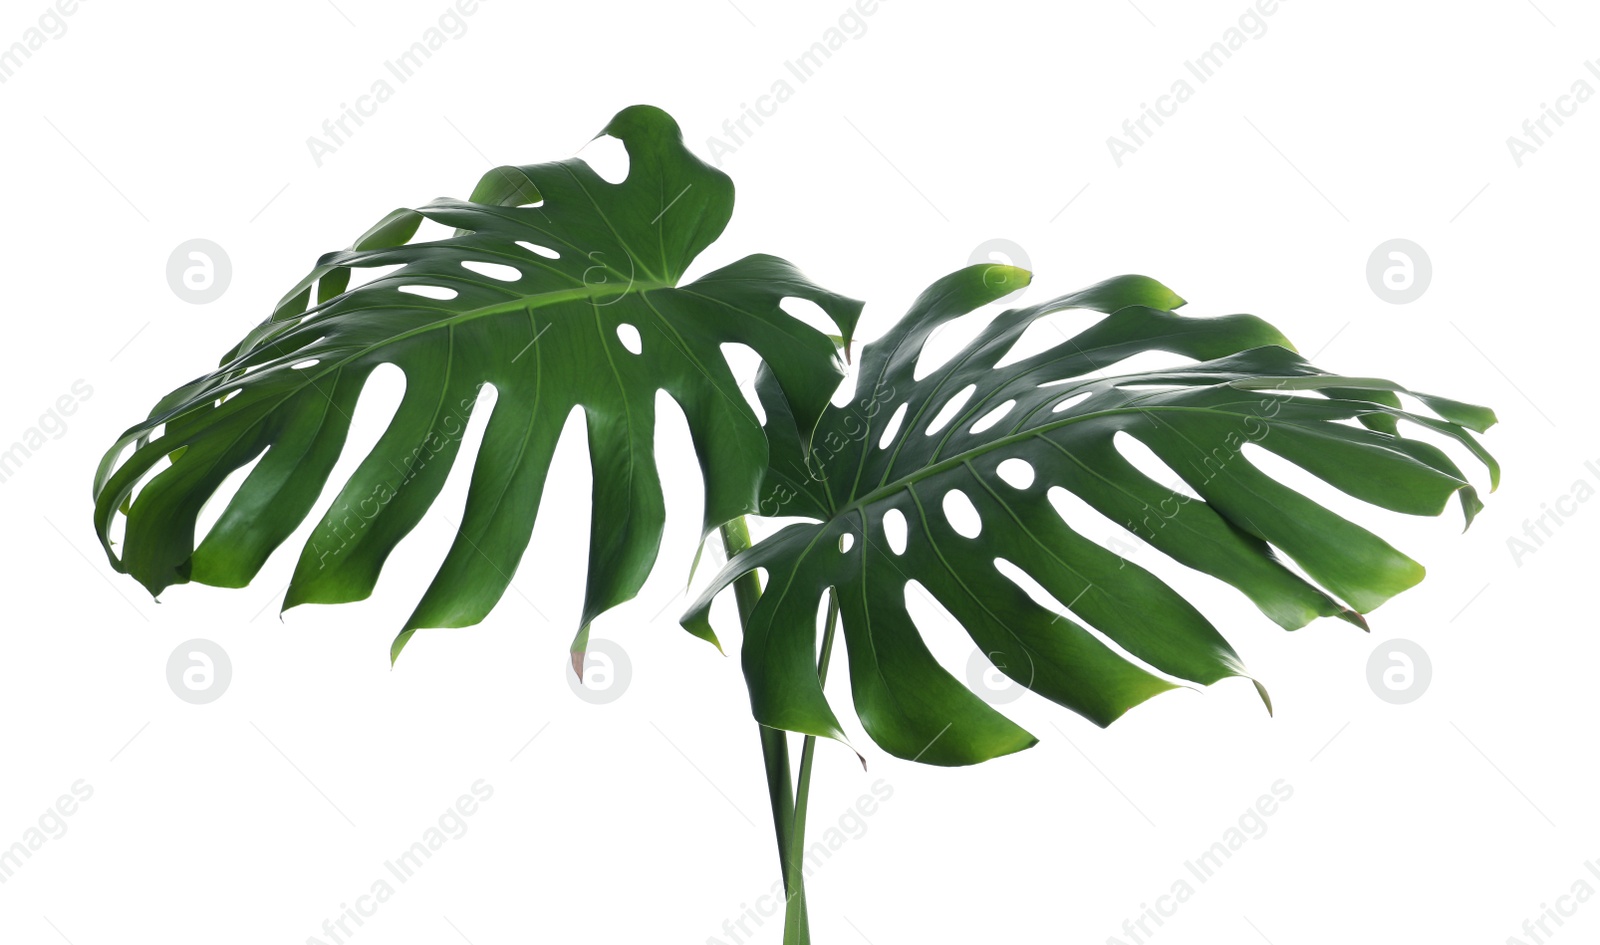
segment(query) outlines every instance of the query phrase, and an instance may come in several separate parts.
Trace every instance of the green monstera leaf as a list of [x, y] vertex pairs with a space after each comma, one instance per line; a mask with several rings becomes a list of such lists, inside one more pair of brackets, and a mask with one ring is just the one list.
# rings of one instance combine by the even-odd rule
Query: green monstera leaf
[[[826, 411], [812, 433], [808, 412], [786, 400], [775, 373], [758, 379], [773, 453], [762, 512], [813, 519], [786, 527], [731, 560], [683, 618], [688, 630], [714, 641], [708, 610], [715, 595], [739, 576], [761, 568], [769, 581], [745, 624], [741, 657], [756, 720], [767, 726], [819, 736], [843, 737], [817, 676], [817, 617], [820, 598], [832, 589], [842, 623], [855, 708], [867, 733], [890, 754], [939, 765], [966, 765], [1028, 747], [1036, 740], [968, 690], [936, 662], [907, 613], [907, 584], [918, 580], [1012, 679], [1103, 726], [1182, 679], [1204, 685], [1246, 673], [1234, 649], [1199, 611], [1154, 574], [1073, 530], [1051, 504], [1050, 490], [1061, 487], [1174, 560], [1233, 585], [1283, 628], [1295, 629], [1322, 615], [1364, 624], [1360, 615], [1422, 579], [1423, 568], [1379, 537], [1265, 475], [1244, 450], [1252, 445], [1282, 457], [1365, 502], [1404, 513], [1435, 516], [1457, 494], [1469, 522], [1481, 504], [1460, 470], [1436, 445], [1400, 435], [1400, 421], [1455, 438], [1499, 474], [1473, 437], [1496, 420], [1490, 410], [1407, 391], [1386, 380], [1328, 375], [1301, 359], [1278, 331], [1255, 316], [1187, 317], [1172, 313], [1183, 301], [1153, 279], [1131, 276], [998, 316], [952, 360], [916, 380], [915, 365], [936, 328], [1028, 284], [1028, 272], [976, 265], [934, 283], [889, 334], [864, 349], [855, 400]], [[1109, 313], [1074, 337], [1037, 354], [997, 367], [1031, 323], [1066, 308]], [[1200, 497], [1196, 499], [1146, 476], [1116, 448], [1118, 433], [1143, 442]], [[1102, 369], [1151, 350], [1198, 361], [1166, 371], [1105, 376]], [[980, 531], [964, 534], [945, 510], [952, 492], [971, 503]], [[1015, 578], [1025, 575], [1060, 606], [1047, 609]], [[1437, 416], [1406, 411], [1400, 393], [1416, 398]], [[1282, 563], [1279, 551], [1299, 566], [1310, 582]], [[902, 520], [903, 546], [889, 520]]]
[[[395, 364], [405, 373], [405, 394], [388, 427], [324, 514], [301, 554], [283, 606], [368, 598], [386, 559], [440, 493], [483, 385], [498, 392], [473, 469], [464, 515], [452, 547], [392, 647], [395, 655], [417, 628], [466, 626], [482, 620], [505, 591], [529, 542], [554, 449], [567, 414], [577, 405], [584, 411], [593, 471], [592, 527], [579, 651], [593, 618], [637, 593], [657, 555], [665, 515], [653, 451], [656, 392], [663, 389], [682, 406], [704, 474], [706, 530], [754, 509], [768, 453], [759, 419], [740, 391], [719, 346], [742, 343], [763, 357], [803, 429], [816, 420], [843, 374], [835, 341], [779, 308], [789, 296], [817, 303], [848, 344], [861, 304], [814, 286], [783, 260], [757, 254], [679, 286], [689, 263], [724, 230], [733, 206], [732, 182], [685, 150], [676, 122], [659, 109], [637, 105], [618, 114], [602, 132], [622, 140], [630, 163], [625, 181], [609, 184], [581, 160], [495, 169], [465, 201], [446, 199], [390, 214], [345, 251], [328, 254], [212, 372], [173, 391], [110, 449], [94, 481], [96, 527], [112, 563], [156, 593], [181, 581], [243, 587], [312, 510], [340, 453], [364, 382], [378, 365]], [[227, 475], [257, 461], [213, 527], [196, 546], [196, 517]], [[449, 238], [410, 243], [425, 219], [455, 229]], [[352, 289], [352, 271], [398, 266]], [[113, 520], [126, 513], [120, 553], [111, 541]]]

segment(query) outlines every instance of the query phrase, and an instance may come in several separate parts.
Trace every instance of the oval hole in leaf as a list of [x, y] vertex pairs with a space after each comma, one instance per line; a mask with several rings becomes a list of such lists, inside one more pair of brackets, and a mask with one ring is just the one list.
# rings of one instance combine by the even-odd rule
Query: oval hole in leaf
[[444, 301], [453, 300], [460, 294], [455, 290], [447, 287], [428, 285], [404, 285], [397, 288], [399, 292]]
[[854, 545], [854, 534], [846, 533], [839, 538], [839, 550], [843, 553], [848, 553]]
[[560, 253], [555, 250], [548, 247], [519, 240], [515, 244], [537, 255], [551, 259], [560, 259]]
[[926, 435], [932, 435], [936, 433], [949, 423], [960, 410], [975, 391], [975, 384], [969, 384], [948, 401], [930, 423], [926, 431]]
[[291, 368], [295, 370], [306, 370], [319, 364], [321, 359], [312, 358], [292, 364]]
[[975, 539], [981, 534], [982, 528], [981, 517], [965, 493], [959, 490], [951, 489], [943, 498], [942, 507], [946, 520], [957, 534], [969, 539]]
[[904, 554], [907, 544], [907, 525], [903, 514], [897, 509], [888, 509], [882, 519], [882, 526], [886, 540], [892, 553], [899, 555]]
[[463, 260], [461, 263], [462, 267], [500, 281], [509, 282], [516, 282], [523, 278], [522, 271], [512, 266], [475, 260]]
[[642, 352], [642, 342], [637, 327], [627, 323], [622, 323], [617, 326], [616, 332], [621, 343], [630, 353], [637, 355]]
[[1019, 489], [1029, 488], [1035, 480], [1035, 472], [1032, 466], [1026, 461], [1015, 458], [1009, 458], [1000, 463], [996, 470], [997, 475], [1010, 486]]
[[1015, 405], [1016, 400], [1009, 400], [992, 410], [971, 427], [969, 433], [978, 434], [992, 427], [1007, 415]]
[[1067, 397], [1052, 407], [1052, 413], [1061, 413], [1082, 402], [1091, 396], [1095, 392], [1091, 391], [1083, 391], [1083, 392]]
[[878, 445], [879, 449], [887, 449], [889, 445], [894, 439], [906, 414], [908, 405], [903, 402], [892, 415], [879, 440]]

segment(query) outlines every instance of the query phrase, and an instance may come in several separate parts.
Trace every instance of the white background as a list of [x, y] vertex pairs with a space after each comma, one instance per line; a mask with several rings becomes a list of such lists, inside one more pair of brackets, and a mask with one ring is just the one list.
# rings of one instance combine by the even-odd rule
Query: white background
[[[695, 150], [782, 77], [795, 94], [722, 164], [740, 188], [733, 222], [695, 273], [759, 250], [789, 257], [825, 286], [868, 300], [861, 339], [878, 336], [920, 288], [998, 237], [1025, 248], [1038, 300], [1125, 271], [1160, 277], [1204, 315], [1246, 310], [1273, 320], [1322, 366], [1495, 406], [1502, 421], [1485, 439], [1506, 465], [1505, 483], [1466, 536], [1454, 507], [1441, 519], [1410, 519], [1327, 498], [1429, 566], [1428, 580], [1372, 615], [1372, 637], [1331, 619], [1288, 635], [1215, 582], [1176, 577], [1230, 638], [1278, 703], [1270, 719], [1243, 680], [1156, 698], [1105, 732], [1030, 694], [1006, 710], [1042, 739], [1034, 750], [966, 770], [929, 769], [888, 758], [854, 728], [871, 772], [836, 745], [821, 745], [810, 819], [818, 835], [882, 778], [894, 793], [810, 879], [815, 942], [1107, 941], [1183, 877], [1197, 888], [1147, 942], [1504, 942], [1585, 877], [1600, 848], [1593, 798], [1594, 539], [1600, 503], [1581, 503], [1543, 548], [1515, 559], [1506, 542], [1583, 480], [1600, 487], [1590, 399], [1599, 103], [1586, 103], [1518, 167], [1505, 141], [1587, 73], [1597, 12], [1573, 0], [1417, 4], [1285, 2], [1206, 84], [1183, 67], [1238, 22], [1244, 0], [942, 5], [887, 0], [806, 84], [783, 67], [839, 21], [844, 0], [539, 5], [487, 0], [448, 44], [319, 168], [305, 142], [440, 17], [444, 0], [131, 5], [89, 0], [0, 89], [4, 128], [6, 364], [0, 375], [0, 446], [21, 438], [79, 378], [93, 393], [0, 488], [7, 614], [0, 663], [0, 845], [12, 844], [79, 778], [94, 794], [0, 889], [0, 939], [10, 942], [305, 943], [477, 780], [495, 795], [353, 938], [353, 943], [707, 942], [777, 880], [756, 736], [737, 666], [675, 626], [700, 504], [681, 417], [663, 417], [660, 448], [671, 515], [660, 567], [642, 595], [595, 626], [631, 656], [632, 686], [609, 706], [582, 702], [563, 680], [588, 535], [582, 437], [564, 440], [546, 509], [512, 592], [479, 628], [421, 632], [391, 672], [387, 645], [445, 549], [464, 496], [466, 463], [365, 603], [275, 614], [304, 529], [246, 591], [176, 586], [158, 604], [103, 560], [90, 526], [90, 477], [102, 451], [171, 387], [207, 370], [324, 251], [342, 247], [390, 208], [466, 192], [489, 166], [569, 157], [621, 107], [644, 100], [672, 111]], [[214, 639], [232, 656], [232, 687], [209, 706], [180, 702], [166, 684], [167, 655], [189, 638]], [[166, 284], [168, 254], [191, 238], [216, 240], [233, 259], [232, 286], [211, 305], [185, 303]], [[1417, 241], [1433, 259], [1433, 284], [1417, 302], [1392, 306], [1367, 285], [1368, 254], [1396, 236]], [[1391, 706], [1369, 688], [1365, 666], [1376, 645], [1413, 639], [1432, 656], [1433, 684], [1418, 702]], [[1294, 795], [1209, 883], [1183, 869], [1280, 778]], [[1183, 76], [1195, 95], [1119, 168], [1105, 140]], [[1580, 942], [1600, 935], [1600, 904], [1586, 903], [1546, 940]], [[0, 45], [24, 38], [45, 2], [22, 0], [0, 13]], [[970, 650], [953, 626], [929, 634], [959, 676]], [[853, 726], [842, 665], [828, 690]], [[744, 941], [778, 942], [776, 919]]]

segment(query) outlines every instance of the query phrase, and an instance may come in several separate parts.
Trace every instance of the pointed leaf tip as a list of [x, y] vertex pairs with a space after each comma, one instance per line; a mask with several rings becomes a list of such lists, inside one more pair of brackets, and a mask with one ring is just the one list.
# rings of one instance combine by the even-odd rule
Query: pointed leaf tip
[[391, 669], [395, 664], [400, 654], [416, 631], [413, 629], [407, 629], [397, 635], [391, 646]]
[[579, 682], [583, 681], [584, 675], [583, 671], [590, 631], [590, 624], [586, 622], [580, 628], [573, 640], [570, 649], [571, 666]]
[[1274, 716], [1273, 704], [1269, 693], [1263, 684], [1258, 680], [1251, 678], [1251, 681], [1264, 704], [1270, 718]]

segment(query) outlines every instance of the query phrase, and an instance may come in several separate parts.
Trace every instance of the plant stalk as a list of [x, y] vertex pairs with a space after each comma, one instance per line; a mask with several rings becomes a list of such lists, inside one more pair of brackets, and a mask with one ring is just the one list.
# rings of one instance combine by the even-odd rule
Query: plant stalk
[[[786, 731], [760, 726], [760, 732], [764, 763], [786, 897], [784, 945], [810, 945], [809, 924], [804, 885], [804, 839], [811, 774], [814, 766], [815, 736], [804, 737], [797, 786], [792, 787]], [[761, 593], [759, 577], [752, 571], [735, 580], [735, 594], [742, 625], [747, 627]], [[836, 592], [830, 588], [828, 607], [817, 667], [819, 683], [825, 682], [839, 611]], [[742, 517], [723, 525], [720, 532], [729, 559], [751, 546], [747, 524]]]
[[[795, 791], [789, 869], [791, 875], [804, 878], [805, 833], [811, 775], [813, 768], [816, 736], [806, 735], [803, 742], [797, 787]], [[839, 610], [836, 592], [830, 587], [828, 608], [817, 668], [819, 684], [825, 682]], [[804, 906], [802, 889], [802, 902], [798, 917], [803, 937], [794, 938], [795, 943], [809, 943], [808, 913]], [[788, 918], [786, 913], [785, 945], [790, 945]]]
[[[797, 868], [799, 851], [803, 850], [803, 841], [794, 835], [796, 806], [791, 778], [787, 733], [783, 730], [760, 726], [760, 737], [780, 864], [786, 896], [784, 945], [810, 945], [809, 930], [803, 886], [803, 872]], [[760, 579], [752, 570], [735, 580], [734, 591], [742, 625], [747, 628], [761, 593]], [[748, 528], [741, 516], [722, 526], [720, 532], [725, 551], [730, 559], [751, 545]], [[809, 764], [804, 768], [809, 775]]]

